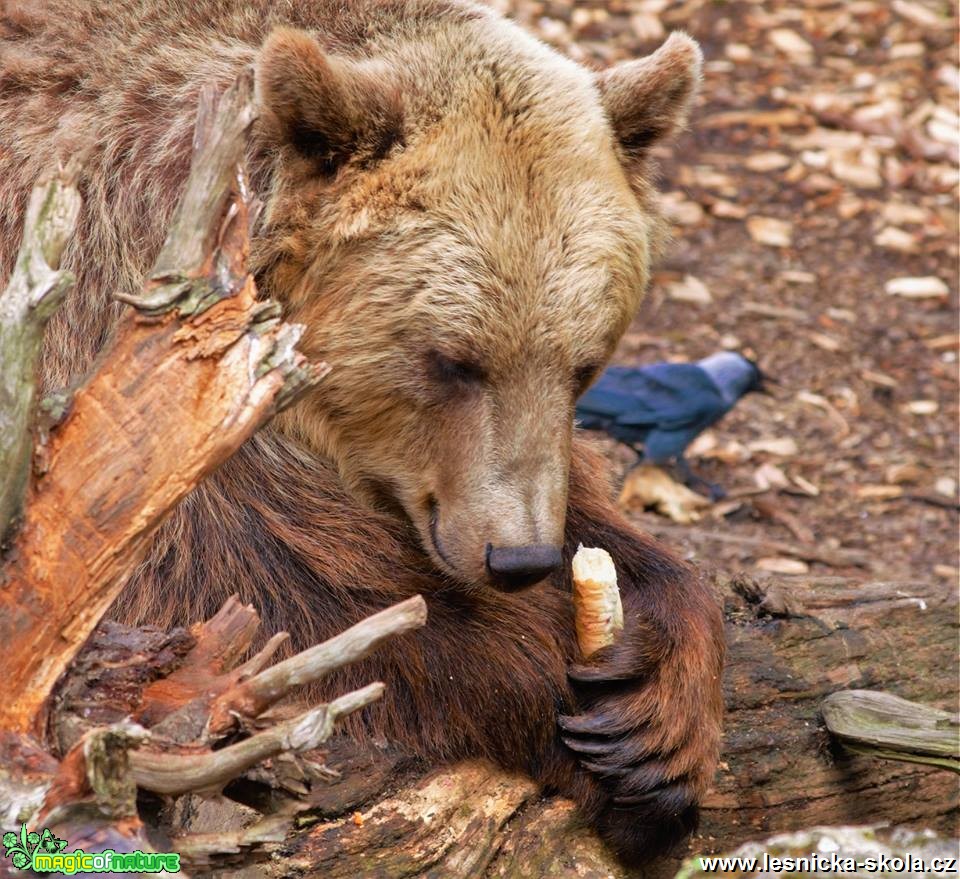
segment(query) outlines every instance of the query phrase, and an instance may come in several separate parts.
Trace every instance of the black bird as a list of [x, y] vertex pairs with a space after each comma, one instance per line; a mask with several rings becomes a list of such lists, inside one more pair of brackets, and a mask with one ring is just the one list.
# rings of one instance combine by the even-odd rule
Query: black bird
[[602, 431], [634, 449], [645, 462], [658, 465], [673, 464], [682, 481], [690, 487], [705, 489], [714, 500], [724, 495], [721, 489], [695, 476], [684, 457], [685, 450], [699, 434], [722, 418], [747, 392], [763, 390], [764, 377], [756, 363], [738, 353], [719, 352], [694, 363], [658, 363], [641, 367], [608, 367], [576, 403], [576, 419], [582, 428]]

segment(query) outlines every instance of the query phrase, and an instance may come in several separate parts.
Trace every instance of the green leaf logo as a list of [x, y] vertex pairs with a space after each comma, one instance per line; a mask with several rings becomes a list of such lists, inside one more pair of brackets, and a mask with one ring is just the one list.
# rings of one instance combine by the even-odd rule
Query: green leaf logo
[[14, 867], [18, 869], [27, 869], [33, 862], [34, 855], [41, 850], [48, 854], [55, 854], [62, 851], [68, 845], [66, 840], [56, 838], [49, 829], [45, 828], [41, 833], [28, 831], [24, 822], [21, 826], [19, 834], [12, 831], [4, 832], [2, 836], [2, 842], [4, 849], [4, 857], [10, 858]]

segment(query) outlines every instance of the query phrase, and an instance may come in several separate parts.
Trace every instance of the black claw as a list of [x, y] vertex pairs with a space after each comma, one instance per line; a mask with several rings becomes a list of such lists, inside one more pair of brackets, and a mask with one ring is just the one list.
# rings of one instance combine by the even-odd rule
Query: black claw
[[697, 809], [692, 805], [675, 814], [665, 815], [635, 807], [621, 807], [612, 804], [600, 818], [600, 832], [603, 837], [628, 865], [639, 865], [671, 852], [683, 839], [697, 828]]
[[604, 734], [607, 730], [606, 718], [601, 715], [590, 714], [572, 716], [560, 715], [557, 719], [558, 724], [565, 732], [577, 734]]
[[613, 715], [607, 712], [597, 711], [571, 716], [560, 715], [557, 719], [558, 724], [565, 732], [582, 735], [599, 735], [608, 737], [628, 735], [635, 732], [637, 725], [637, 719], [629, 716]]
[[608, 753], [614, 745], [608, 741], [594, 741], [563, 736], [560, 739], [572, 750], [580, 754], [601, 755]]
[[603, 778], [621, 778], [629, 774], [631, 771], [630, 767], [614, 766], [609, 766], [599, 762], [585, 760], [581, 760], [580, 765], [589, 771]]
[[568, 667], [568, 678], [580, 683], [594, 684], [613, 683], [640, 679], [643, 675], [634, 658], [621, 656], [609, 656], [606, 662], [595, 664], [575, 664]]

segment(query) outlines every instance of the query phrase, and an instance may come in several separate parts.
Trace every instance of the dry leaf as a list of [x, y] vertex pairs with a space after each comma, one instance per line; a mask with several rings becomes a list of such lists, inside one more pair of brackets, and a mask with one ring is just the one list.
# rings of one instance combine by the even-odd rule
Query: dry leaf
[[924, 43], [920, 42], [910, 42], [908, 43], [898, 43], [891, 46], [889, 53], [889, 57], [893, 60], [908, 58], [918, 58], [923, 56], [926, 51], [926, 47]]
[[956, 496], [957, 492], [957, 481], [950, 477], [940, 477], [935, 481], [934, 488], [941, 495], [952, 498]]
[[761, 152], [749, 156], [744, 163], [749, 170], [760, 173], [765, 173], [785, 168], [791, 164], [791, 159], [785, 154], [773, 152]]
[[925, 476], [925, 470], [916, 464], [908, 463], [890, 465], [886, 470], [885, 475], [885, 482], [896, 485], [917, 483]]
[[768, 36], [775, 48], [795, 60], [805, 61], [810, 59], [813, 54], [813, 47], [795, 32], [785, 28], [779, 28], [771, 31]]
[[700, 204], [685, 197], [683, 193], [677, 192], [670, 192], [664, 194], [661, 198], [664, 214], [668, 220], [679, 225], [690, 226], [699, 224], [704, 219], [704, 211]]
[[712, 518], [719, 521], [740, 509], [744, 506], [743, 500], [735, 498], [715, 503], [710, 512]]
[[722, 199], [716, 199], [710, 206], [710, 210], [712, 214], [718, 217], [738, 220], [746, 217], [748, 212], [746, 208], [733, 202]]
[[859, 158], [844, 154], [832, 156], [829, 167], [831, 174], [838, 179], [859, 189], [876, 189], [883, 186], [883, 180], [878, 166], [863, 161]]
[[903, 495], [904, 489], [898, 485], [866, 485], [858, 487], [856, 492], [857, 496], [860, 500], [887, 500], [899, 498]]
[[906, 0], [894, 0], [891, 4], [892, 9], [901, 16], [912, 23], [922, 28], [931, 29], [952, 28], [952, 20], [939, 15], [927, 7], [919, 3]]
[[639, 465], [628, 473], [619, 500], [620, 505], [625, 508], [653, 509], [678, 523], [687, 524], [698, 521], [701, 517], [700, 511], [710, 506], [710, 501], [681, 484], [673, 480], [669, 474], [654, 465]]
[[925, 340], [924, 344], [933, 351], [951, 351], [960, 350], [960, 334], [956, 333], [949, 333]]
[[758, 488], [765, 491], [784, 488], [788, 486], [789, 482], [782, 469], [770, 463], [764, 463], [758, 467], [754, 473], [754, 480]]
[[748, 231], [754, 241], [766, 245], [780, 247], [789, 247], [792, 242], [792, 235], [793, 227], [791, 223], [773, 218], [758, 216], [754, 216], [747, 219], [746, 223]]
[[874, 243], [878, 246], [900, 252], [909, 253], [916, 252], [918, 248], [916, 237], [912, 234], [896, 227], [888, 226], [881, 230], [874, 238]]
[[868, 381], [874, 384], [893, 389], [898, 387], [898, 381], [892, 377], [880, 372], [864, 369], [861, 374], [864, 380]]
[[753, 53], [749, 46], [742, 43], [728, 43], [724, 49], [726, 57], [737, 63], [745, 63], [749, 61], [753, 58]]
[[842, 343], [827, 334], [812, 332], [807, 335], [813, 344], [826, 351], [835, 352], [842, 348]]
[[[790, 138], [789, 143], [792, 148], [798, 151], [810, 150], [815, 151], [848, 152], [855, 153], [863, 148], [866, 142], [865, 136], [859, 132], [818, 127], [810, 130], [805, 133]], [[828, 161], [829, 155], [824, 153]]]
[[820, 490], [816, 485], [799, 475], [794, 475], [792, 479], [795, 485], [799, 487], [803, 492], [810, 496], [815, 497], [819, 496]]
[[908, 298], [943, 298], [949, 294], [949, 288], [940, 278], [933, 276], [924, 276], [920, 277], [903, 277], [895, 278], [887, 282], [884, 287], [886, 293], [890, 295], [896, 295]]
[[942, 64], [937, 71], [937, 81], [946, 86], [955, 92], [960, 91], [960, 68], [951, 64]]
[[929, 211], [922, 207], [901, 202], [892, 201], [884, 204], [881, 214], [885, 221], [896, 226], [902, 225], [921, 224], [928, 222], [930, 215]]
[[791, 457], [797, 455], [799, 450], [796, 442], [792, 437], [779, 438], [761, 439], [748, 443], [747, 447], [751, 453], [765, 453], [781, 457]]
[[784, 282], [794, 284], [811, 284], [817, 281], [816, 275], [811, 272], [796, 270], [784, 270], [779, 273], [779, 276]]
[[639, 12], [631, 16], [630, 21], [631, 28], [639, 41], [643, 43], [652, 43], [662, 41], [666, 33], [660, 16], [646, 12]]
[[729, 175], [718, 171], [711, 167], [701, 165], [690, 168], [686, 167], [681, 168], [679, 176], [681, 184], [685, 186], [697, 186], [718, 191], [729, 197], [735, 197], [739, 190], [739, 184]]
[[718, 460], [727, 465], [742, 463], [748, 460], [750, 456], [748, 449], [741, 443], [733, 440], [721, 447], [712, 449], [702, 453], [700, 457]]
[[687, 447], [685, 454], [686, 458], [698, 458], [716, 449], [718, 442], [715, 434], [710, 431], [706, 431], [695, 438], [691, 444]]
[[712, 302], [712, 297], [706, 286], [697, 278], [688, 274], [680, 281], [669, 284], [666, 291], [668, 298], [678, 301], [701, 305], [706, 305]]
[[750, 301], [746, 301], [741, 304], [740, 309], [742, 313], [751, 314], [774, 319], [782, 319], [797, 323], [804, 323], [809, 316], [803, 310]]
[[758, 559], [755, 564], [756, 568], [765, 572], [789, 575], [799, 575], [809, 573], [809, 565], [802, 560], [782, 557], [767, 557]]
[[924, 416], [936, 414], [940, 406], [936, 400], [915, 400], [909, 402], [903, 407], [905, 411], [911, 414]]
[[848, 220], [857, 216], [864, 210], [865, 204], [862, 199], [846, 193], [837, 204], [837, 213], [841, 219]]
[[805, 545], [813, 545], [816, 539], [813, 531], [780, 503], [779, 498], [767, 495], [752, 498], [752, 506], [757, 514], [787, 528], [796, 540]]

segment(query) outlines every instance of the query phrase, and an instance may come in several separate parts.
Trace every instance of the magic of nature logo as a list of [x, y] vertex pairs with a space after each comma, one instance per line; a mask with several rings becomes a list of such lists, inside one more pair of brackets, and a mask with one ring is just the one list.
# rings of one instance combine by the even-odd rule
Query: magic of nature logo
[[19, 833], [12, 831], [5, 832], [2, 837], [5, 857], [9, 858], [16, 869], [23, 870], [31, 869], [37, 873], [60, 873], [70, 875], [78, 873], [108, 872], [119, 873], [180, 873], [180, 857], [178, 853], [134, 852], [116, 852], [110, 849], [96, 853], [86, 853], [79, 849], [68, 853], [63, 851], [68, 844], [66, 840], [55, 837], [48, 827], [39, 832], [27, 830], [26, 824], [22, 824]]

